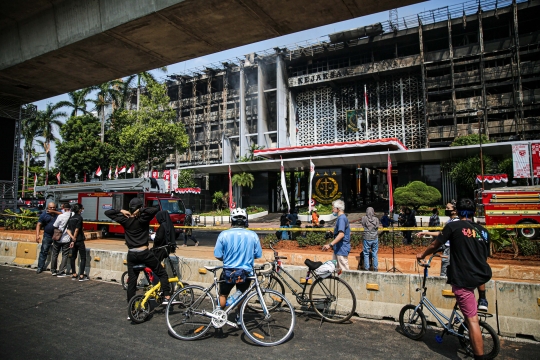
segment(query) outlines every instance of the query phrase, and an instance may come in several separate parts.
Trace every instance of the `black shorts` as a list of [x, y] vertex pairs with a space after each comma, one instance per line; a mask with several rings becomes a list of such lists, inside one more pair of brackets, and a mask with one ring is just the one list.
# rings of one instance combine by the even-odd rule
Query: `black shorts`
[[228, 283], [224, 281], [224, 278], [223, 271], [220, 276], [220, 281], [223, 281], [223, 282], [220, 282], [220, 286], [219, 291], [220, 295], [228, 296], [233, 288], [236, 286], [237, 290], [240, 290], [243, 294], [249, 287], [252, 279], [246, 278], [246, 280], [242, 283], [237, 284], [233, 283]]

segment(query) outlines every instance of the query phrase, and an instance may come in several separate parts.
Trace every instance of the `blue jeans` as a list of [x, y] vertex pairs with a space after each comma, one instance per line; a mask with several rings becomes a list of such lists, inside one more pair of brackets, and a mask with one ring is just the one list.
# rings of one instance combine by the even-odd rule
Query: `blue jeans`
[[38, 261], [38, 265], [37, 268], [41, 270], [45, 270], [45, 264], [48, 254], [50, 248], [53, 242], [51, 235], [44, 233], [43, 234], [42, 242], [41, 244], [41, 248]]
[[378, 260], [377, 256], [378, 250], [378, 239], [372, 240], [365, 240], [364, 238], [363, 242], [363, 246], [364, 266], [364, 270], [369, 270], [370, 263], [369, 262], [369, 254], [370, 250], [371, 250], [373, 261], [373, 265], [374, 271], [378, 271]]

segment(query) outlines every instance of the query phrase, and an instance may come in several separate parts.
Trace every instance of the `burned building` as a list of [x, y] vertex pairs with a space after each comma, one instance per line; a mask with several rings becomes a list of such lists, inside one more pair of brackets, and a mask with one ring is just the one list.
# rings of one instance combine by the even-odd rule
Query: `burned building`
[[496, 142], [538, 139], [540, 131], [540, 26], [536, 21], [540, 16], [540, 1], [499, 1], [473, 1], [428, 11], [409, 17], [332, 34], [324, 41], [309, 42], [246, 55], [244, 59], [225, 62], [170, 77], [168, 82], [171, 104], [177, 111], [179, 121], [185, 124], [190, 140], [190, 147], [187, 152], [173, 159], [177, 167], [234, 163], [253, 155], [255, 149], [284, 149], [315, 145], [350, 143], [390, 138], [398, 140], [409, 149], [445, 148], [458, 136], [481, 132]]

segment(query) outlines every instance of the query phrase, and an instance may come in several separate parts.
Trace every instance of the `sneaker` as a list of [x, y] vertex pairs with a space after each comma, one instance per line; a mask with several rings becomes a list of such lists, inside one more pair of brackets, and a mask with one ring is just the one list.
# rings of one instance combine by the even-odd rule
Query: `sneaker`
[[169, 299], [165, 298], [163, 298], [162, 306], [163, 304], [164, 306], [168, 304], [170, 300], [170, 297]]
[[57, 276], [57, 272], [58, 271], [55, 270], [51, 271], [52, 276]]
[[77, 280], [77, 278], [78, 278], [76, 274], [72, 274], [71, 279], [73, 280]]
[[488, 301], [486, 299], [482, 299], [482, 298], [478, 300], [478, 305], [477, 309], [480, 311], [487, 312], [488, 310]]
[[197, 241], [195, 244], [195, 246], [199, 246], [199, 242]]
[[69, 275], [64, 272], [61, 272], [55, 275], [58, 277], [66, 277]]
[[82, 276], [84, 277], [79, 277], [78, 281], [80, 282], [87, 281], [90, 279], [86, 276]]
[[182, 247], [187, 247], [187, 245], [185, 244], [183, 244]]
[[36, 274], [40, 274], [43, 270], [41, 268], [37, 268], [36, 273]]

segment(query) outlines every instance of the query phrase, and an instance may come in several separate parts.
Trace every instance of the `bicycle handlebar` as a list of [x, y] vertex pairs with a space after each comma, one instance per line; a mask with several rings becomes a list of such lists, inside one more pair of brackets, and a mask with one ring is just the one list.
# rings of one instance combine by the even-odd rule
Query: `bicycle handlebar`
[[[259, 273], [264, 275], [268, 274], [272, 272], [273, 268], [272, 264], [270, 262], [266, 262], [263, 264], [258, 266], [254, 266], [254, 270], [258, 271]], [[265, 267], [268, 266], [268, 267], [266, 270]]]
[[420, 266], [427, 267], [425, 266], [429, 267], [431, 262], [433, 258], [433, 257], [448, 258], [448, 256], [444, 255], [440, 255], [437, 251], [430, 256], [428, 261], [427, 262], [423, 260], [418, 260], [418, 263]]

